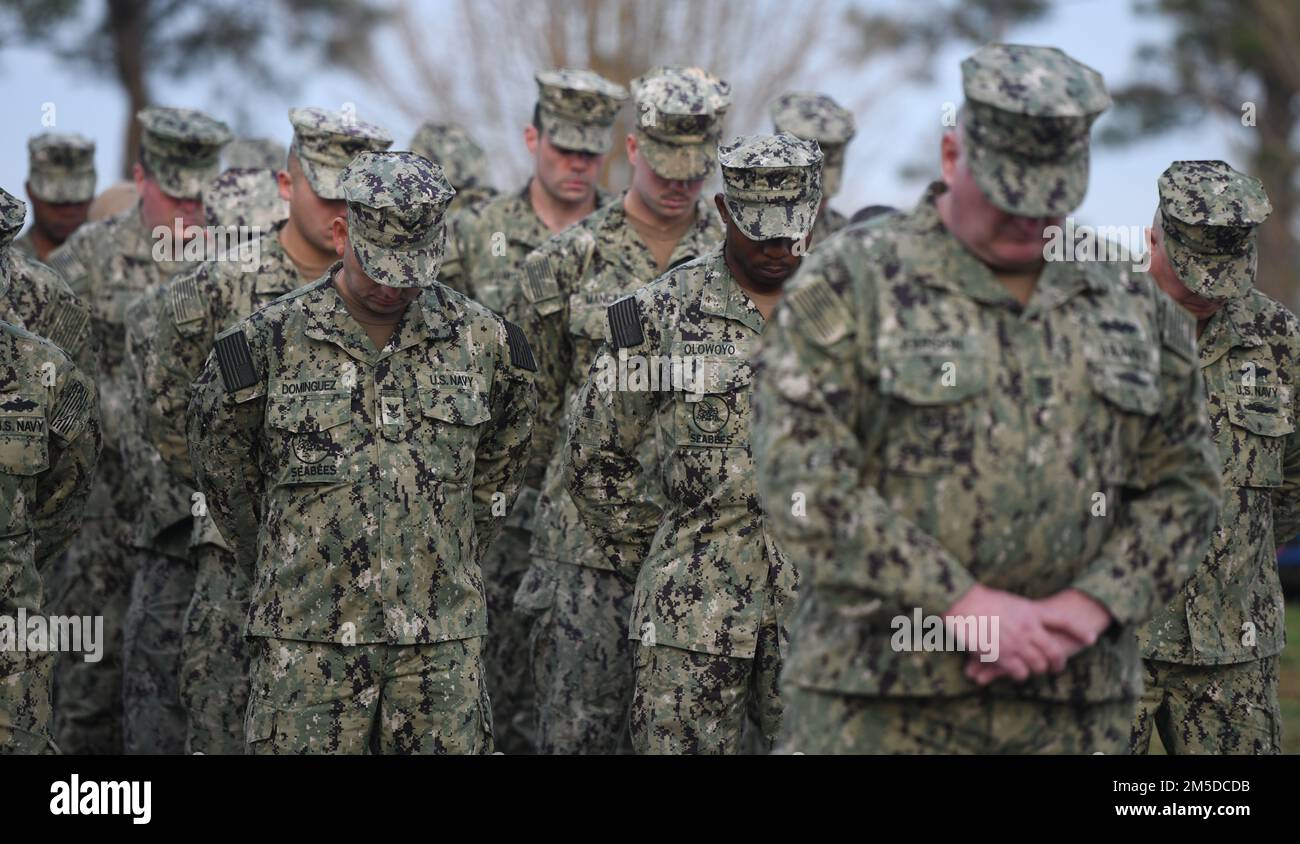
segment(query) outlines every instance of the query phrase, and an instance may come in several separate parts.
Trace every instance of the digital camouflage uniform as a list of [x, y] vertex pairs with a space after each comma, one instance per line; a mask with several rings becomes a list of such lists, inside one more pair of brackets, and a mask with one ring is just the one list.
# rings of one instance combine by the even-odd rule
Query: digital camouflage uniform
[[448, 211], [452, 216], [464, 212], [474, 213], [496, 197], [497, 191], [488, 182], [485, 152], [459, 124], [426, 121], [419, 128], [410, 143], [410, 149], [442, 167], [444, 174], [456, 192]]
[[812, 241], [814, 248], [848, 225], [848, 218], [829, 206], [829, 201], [840, 191], [846, 147], [856, 133], [855, 121], [852, 113], [839, 106], [832, 98], [824, 94], [805, 92], [792, 92], [781, 95], [772, 106], [771, 114], [776, 132], [787, 132], [803, 139], [817, 142], [824, 156], [822, 187], [824, 204], [818, 215]]
[[[529, 565], [530, 532], [543, 468], [538, 464], [523, 480], [523, 488], [500, 536], [482, 561], [491, 631], [484, 644], [489, 687], [494, 701], [497, 748], [507, 754], [535, 752], [535, 708], [528, 666], [529, 613], [514, 608], [514, 596]], [[535, 212], [530, 200], [528, 183], [518, 192], [500, 196], [476, 211], [464, 211], [454, 217], [449, 233], [454, 271], [450, 285], [503, 315], [510, 298], [517, 297], [525, 257], [554, 234]], [[611, 149], [613, 120], [627, 97], [626, 90], [587, 70], [555, 70], [537, 74], [539, 120], [554, 145], [603, 155]], [[597, 187], [595, 202], [597, 208], [607, 205], [614, 197]]]
[[[94, 196], [96, 177], [94, 162], [95, 145], [93, 141], [76, 134], [46, 132], [28, 139], [29, 173], [27, 187], [33, 197], [47, 203], [88, 203]], [[14, 241], [12, 248], [17, 254], [43, 261], [48, 259], [48, 255], [39, 255], [31, 234], [35, 221], [24, 236]]]
[[240, 137], [232, 140], [223, 148], [222, 158], [225, 169], [269, 170], [275, 172], [284, 169], [287, 163], [287, 150], [284, 144], [271, 138]]
[[[230, 168], [218, 175], [204, 192], [205, 219], [208, 225], [230, 227], [230, 235], [256, 236], [267, 233], [274, 225], [288, 218], [288, 202], [280, 197], [276, 170], [244, 168]], [[245, 228], [247, 232], [239, 232], [239, 228]]]
[[[539, 416], [529, 477], [543, 476], [530, 550], [531, 564], [516, 593], [516, 607], [536, 615], [530, 631], [530, 660], [537, 705], [537, 750], [547, 754], [614, 753], [628, 745], [627, 715], [632, 693], [632, 662], [627, 626], [633, 582], [619, 573], [583, 527], [563, 480], [561, 438], [567, 413], [605, 338], [605, 308], [661, 275], [652, 252], [628, 220], [622, 201], [615, 201], [550, 240], [528, 257], [520, 290], [506, 310], [540, 352], [538, 380]], [[664, 178], [693, 179], [706, 177], [715, 164], [720, 91], [712, 82], [680, 72], [660, 70], [633, 82], [639, 115], [655, 114], [652, 125], [635, 129], [645, 162]], [[702, 200], [695, 205], [695, 220], [674, 249], [669, 266], [689, 261], [710, 251], [722, 238], [721, 225], [713, 208]], [[647, 441], [638, 457], [653, 462], [653, 445]]]
[[[255, 265], [250, 266], [251, 255], [232, 256], [231, 260], [212, 260], [170, 281], [165, 303], [158, 317], [153, 354], [142, 360], [149, 437], [174, 475], [189, 486], [194, 482], [184, 427], [191, 383], [201, 370], [217, 334], [306, 282], [279, 241], [284, 224], [278, 223], [257, 241]], [[249, 582], [203, 504], [196, 503], [189, 553], [197, 574], [184, 616], [181, 649], [180, 695], [188, 714], [187, 751], [214, 754], [244, 753], [243, 722], [248, 696], [248, 668], [251, 655], [243, 634]], [[341, 198], [338, 176], [359, 150], [381, 151], [391, 145], [391, 138], [383, 129], [340, 113], [313, 108], [294, 108], [290, 113], [296, 152], [314, 165], [303, 173], [314, 193]], [[231, 213], [243, 213], [233, 203]]]
[[[786, 706], [780, 752], [1000, 752], [1123, 753], [1142, 677], [1134, 630], [1178, 591], [1207, 547], [1218, 508], [1219, 484], [1190, 321], [1125, 262], [1046, 261], [1025, 307], [941, 223], [935, 202], [946, 186], [934, 184], [913, 212], [848, 230], [811, 252], [787, 287], [757, 356], [751, 432], [759, 489], [770, 527], [802, 577], [781, 684]], [[1109, 102], [1100, 75], [1052, 48], [991, 45], [962, 63], [966, 104], [962, 143], [975, 183], [993, 205], [1011, 214], [1060, 217], [1078, 205], [1086, 188], [1088, 127]], [[1072, 656], [1062, 672], [978, 686], [963, 673], [970, 652], [894, 650], [895, 618], [942, 614], [977, 582], [1035, 600], [1072, 587], [1100, 602], [1115, 620], [1093, 645]]]
[[[129, 348], [149, 340], [144, 327], [152, 320], [152, 300], [168, 277], [187, 268], [185, 261], [156, 260], [154, 247], [164, 245], [145, 229], [138, 204], [103, 221], [84, 225], [49, 260], [92, 311], [92, 328], [100, 353], [98, 371], [105, 444], [102, 468], [87, 508], [85, 525], [66, 558], [69, 573], [65, 613], [81, 615], [105, 616], [105, 659], [95, 664], [61, 660], [56, 678], [56, 738], [69, 752], [182, 752], [184, 737], [184, 714], [176, 694], [179, 618], [192, 585], [193, 571], [186, 559], [190, 513], [190, 491], [172, 480], [143, 433], [141, 390]], [[142, 155], [147, 171], [165, 193], [175, 197], [198, 197], [217, 174], [218, 151], [230, 136], [225, 125], [201, 113], [183, 109], [149, 108], [141, 111]]]
[[1147, 684], [1133, 725], [1132, 751], [1145, 754], [1156, 729], [1168, 753], [1280, 753], [1277, 656], [1285, 645], [1284, 603], [1274, 550], [1300, 531], [1300, 436], [1295, 432], [1300, 381], [1300, 323], [1282, 305], [1252, 287], [1256, 268], [1255, 230], [1272, 208], [1261, 184], [1218, 161], [1179, 161], [1170, 166], [1158, 181], [1164, 250], [1177, 277], [1190, 291], [1207, 298], [1227, 300], [1225, 306], [1206, 320], [1199, 341], [1199, 361], [1208, 401], [1209, 417], [1223, 472], [1222, 514], [1209, 551], [1181, 592], [1139, 631], [1139, 647], [1145, 663]]
[[497, 532], [517, 490], [535, 415], [532, 353], [518, 328], [435, 281], [443, 249], [443, 214], [452, 193], [436, 165], [411, 152], [359, 154], [340, 179], [348, 200], [349, 245], [366, 276], [383, 285], [424, 288], [379, 351], [337, 293], [343, 265], [222, 332], [192, 392], [187, 431], [194, 469], [208, 506], [251, 584], [246, 628], [254, 653], [245, 735], [251, 753], [466, 753], [492, 750], [491, 708], [483, 678], [480, 642], [488, 627], [479, 560]]
[[[641, 641], [635, 655], [635, 685], [630, 718], [634, 748], [640, 753], [739, 753], [747, 713], [760, 728], [769, 750], [779, 731], [781, 710], [778, 682], [798, 574], [769, 538], [759, 505], [749, 445], [750, 359], [764, 327], [764, 317], [730, 273], [721, 244], [704, 256], [681, 265], [608, 309], [610, 337], [578, 398], [569, 421], [567, 481], [582, 519], [622, 576], [636, 581], [628, 637]], [[723, 147], [719, 155], [728, 208], [740, 234], [753, 240], [802, 239], [812, 230], [818, 207], [821, 154], [816, 144], [785, 135], [743, 137]], [[657, 370], [678, 365], [683, 376], [674, 383], [620, 383], [615, 376], [625, 356]], [[647, 439], [658, 444], [653, 479], [635, 455]], [[641, 491], [659, 485], [664, 509]]]
[[[50, 613], [42, 580], [51, 560], [65, 547], [78, 528], [91, 483], [101, 443], [95, 384], [54, 344], [0, 318], [0, 615], [12, 626], [8, 633], [0, 632], [0, 755], [56, 752], [52, 736], [51, 682], [55, 653], [19, 646], [16, 637], [27, 633], [18, 623], [20, 608], [30, 617]], [[0, 253], [7, 253], [24, 216], [24, 203], [0, 189]], [[0, 297], [10, 284], [8, 263], [0, 263]], [[82, 659], [80, 653], [67, 653], [66, 659]]]

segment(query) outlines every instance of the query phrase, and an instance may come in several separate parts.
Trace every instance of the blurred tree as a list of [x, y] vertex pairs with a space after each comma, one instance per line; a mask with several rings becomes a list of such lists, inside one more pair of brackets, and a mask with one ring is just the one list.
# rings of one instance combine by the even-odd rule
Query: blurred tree
[[[799, 3], [797, 9], [784, 0], [703, 0], [689, 3], [666, 0], [557, 0], [543, 4], [527, 0], [459, 0], [431, 6], [402, 0], [394, 10], [393, 20], [402, 51], [391, 59], [403, 65], [398, 73], [381, 61], [371, 68], [367, 78], [411, 118], [460, 122], [484, 148], [492, 164], [493, 180], [504, 188], [525, 177], [529, 163], [521, 136], [536, 99], [535, 71], [563, 66], [589, 68], [622, 85], [658, 64], [697, 65], [732, 83], [734, 101], [727, 118], [727, 132], [771, 130], [767, 108], [776, 96], [795, 87], [812, 85], [834, 55], [809, 46], [837, 34], [838, 7], [832, 15], [826, 0]], [[608, 183], [625, 184], [623, 139], [631, 125], [632, 108], [625, 108], [617, 125]], [[403, 83], [412, 71], [417, 83], [414, 89]]]
[[1112, 91], [1117, 108], [1100, 140], [1109, 143], [1128, 143], [1174, 128], [1196, 126], [1216, 117], [1228, 123], [1239, 123], [1245, 130], [1234, 134], [1247, 165], [1244, 169], [1262, 180], [1275, 211], [1261, 228], [1258, 287], [1294, 309], [1300, 304], [1300, 247], [1296, 241], [1297, 181], [1300, 157], [1293, 144], [1300, 113], [1300, 4], [1289, 0], [1160, 0], [1134, 3], [1140, 14], [1165, 17], [1175, 27], [1172, 39], [1162, 44], [1146, 43], [1138, 48], [1136, 81]]
[[[251, 87], [280, 89], [290, 83], [280, 70], [284, 54], [290, 50], [308, 54], [316, 63], [354, 69], [371, 63], [371, 34], [385, 19], [387, 13], [369, 0], [284, 0], [260, 6], [241, 0], [114, 0], [88, 4], [78, 0], [0, 0], [0, 45], [16, 42], [46, 45], [63, 60], [89, 73], [114, 77], [129, 101], [122, 175], [129, 177], [139, 146], [139, 126], [133, 115], [153, 101], [154, 86], [166, 92], [169, 82], [198, 73], [209, 74], [214, 90], [239, 107], [241, 97], [230, 95], [233, 70], [239, 91]], [[86, 5], [103, 5], [93, 21]]]

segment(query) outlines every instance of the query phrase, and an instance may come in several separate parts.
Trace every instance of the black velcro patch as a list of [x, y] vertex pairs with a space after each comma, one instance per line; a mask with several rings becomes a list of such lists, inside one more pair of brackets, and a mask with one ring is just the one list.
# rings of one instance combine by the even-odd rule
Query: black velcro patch
[[177, 324], [188, 322], [199, 318], [203, 315], [202, 301], [199, 295], [197, 281], [193, 275], [189, 275], [171, 284], [171, 296], [174, 319]]
[[511, 361], [512, 365], [533, 372], [537, 372], [537, 366], [530, 346], [521, 328], [510, 321], [503, 320], [505, 326]]
[[253, 365], [250, 348], [245, 334], [241, 329], [218, 338], [215, 343], [215, 350], [222, 380], [227, 392], [234, 392], [252, 385], [258, 381]]
[[59, 346], [74, 358], [79, 357], [83, 349], [90, 321], [90, 313], [82, 304], [71, 296], [61, 293], [55, 303], [54, 312], [47, 325], [39, 333]]
[[47, 264], [60, 273], [65, 281], [72, 282], [78, 281], [86, 274], [86, 270], [72, 250], [61, 248], [50, 254]]
[[630, 348], [641, 345], [644, 340], [639, 303], [635, 297], [630, 296], [618, 300], [608, 307], [607, 315], [613, 349]]
[[523, 285], [523, 291], [529, 302], [534, 303], [555, 297], [559, 294], [559, 289], [549, 257], [542, 257], [537, 259], [525, 261], [525, 277]]
[[73, 382], [63, 391], [49, 424], [50, 429], [65, 439], [71, 440], [81, 424], [90, 402], [90, 394], [84, 385], [78, 382]]

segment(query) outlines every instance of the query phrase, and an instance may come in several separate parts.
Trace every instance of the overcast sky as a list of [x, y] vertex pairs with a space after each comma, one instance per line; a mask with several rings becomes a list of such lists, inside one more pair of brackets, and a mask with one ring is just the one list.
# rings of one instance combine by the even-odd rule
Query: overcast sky
[[[0, 186], [25, 199], [26, 139], [43, 130], [41, 120], [45, 103], [54, 103], [57, 130], [79, 132], [96, 139], [101, 189], [111, 182], [120, 161], [125, 98], [113, 80], [79, 77], [43, 50], [13, 47], [0, 52], [0, 94], [6, 104], [6, 119], [0, 125]], [[937, 57], [934, 83], [922, 87], [906, 86], [885, 93], [866, 114], [859, 114], [859, 135], [849, 148], [843, 189], [832, 203], [847, 214], [871, 202], [910, 207], [923, 185], [899, 177], [900, 166], [918, 160], [937, 160], [939, 121], [944, 103], [961, 101], [959, 62], [971, 49], [959, 46]], [[1235, 145], [1247, 143], [1250, 130], [1231, 120], [1217, 120], [1189, 131], [1165, 134], [1121, 149], [1094, 148], [1091, 188], [1078, 215], [1084, 221], [1107, 225], [1140, 225], [1149, 222], [1154, 205], [1156, 176], [1173, 160], [1181, 158], [1222, 158], [1245, 170]], [[152, 82], [155, 99], [163, 104], [197, 106], [230, 123], [241, 134], [266, 135], [288, 140], [287, 108], [303, 103], [337, 108], [344, 102], [356, 102], [359, 116], [385, 125], [403, 147], [414, 132], [416, 123], [370, 92], [356, 79], [340, 73], [318, 73], [306, 68], [296, 76], [296, 89], [289, 96], [246, 92], [235, 98], [218, 98], [202, 77], [177, 83], [157, 79]], [[1163, 21], [1134, 15], [1130, 0], [1087, 0], [1060, 3], [1047, 21], [1013, 31], [1010, 41], [1056, 46], [1100, 71], [1113, 87], [1131, 78], [1133, 49], [1143, 35], [1160, 41], [1168, 32]], [[857, 101], [870, 73], [854, 67], [822, 80], [819, 87], [844, 102]], [[770, 130], [769, 126], [729, 126], [730, 133]], [[497, 178], [498, 187], [510, 187], [514, 178]], [[99, 3], [86, 4], [95, 15], [100, 14]], [[744, 79], [731, 79], [733, 87], [744, 86]]]

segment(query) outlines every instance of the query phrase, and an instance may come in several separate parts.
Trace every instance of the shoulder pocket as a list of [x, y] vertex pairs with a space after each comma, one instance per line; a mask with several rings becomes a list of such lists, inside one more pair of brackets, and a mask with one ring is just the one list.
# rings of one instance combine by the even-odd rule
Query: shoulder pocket
[[1225, 485], [1236, 487], [1279, 487], [1283, 481], [1282, 460], [1286, 439], [1295, 429], [1295, 422], [1287, 407], [1281, 406], [1277, 412], [1264, 412], [1252, 409], [1245, 403], [1229, 399], [1226, 403], [1229, 424], [1219, 435], [1220, 454], [1223, 459]]

